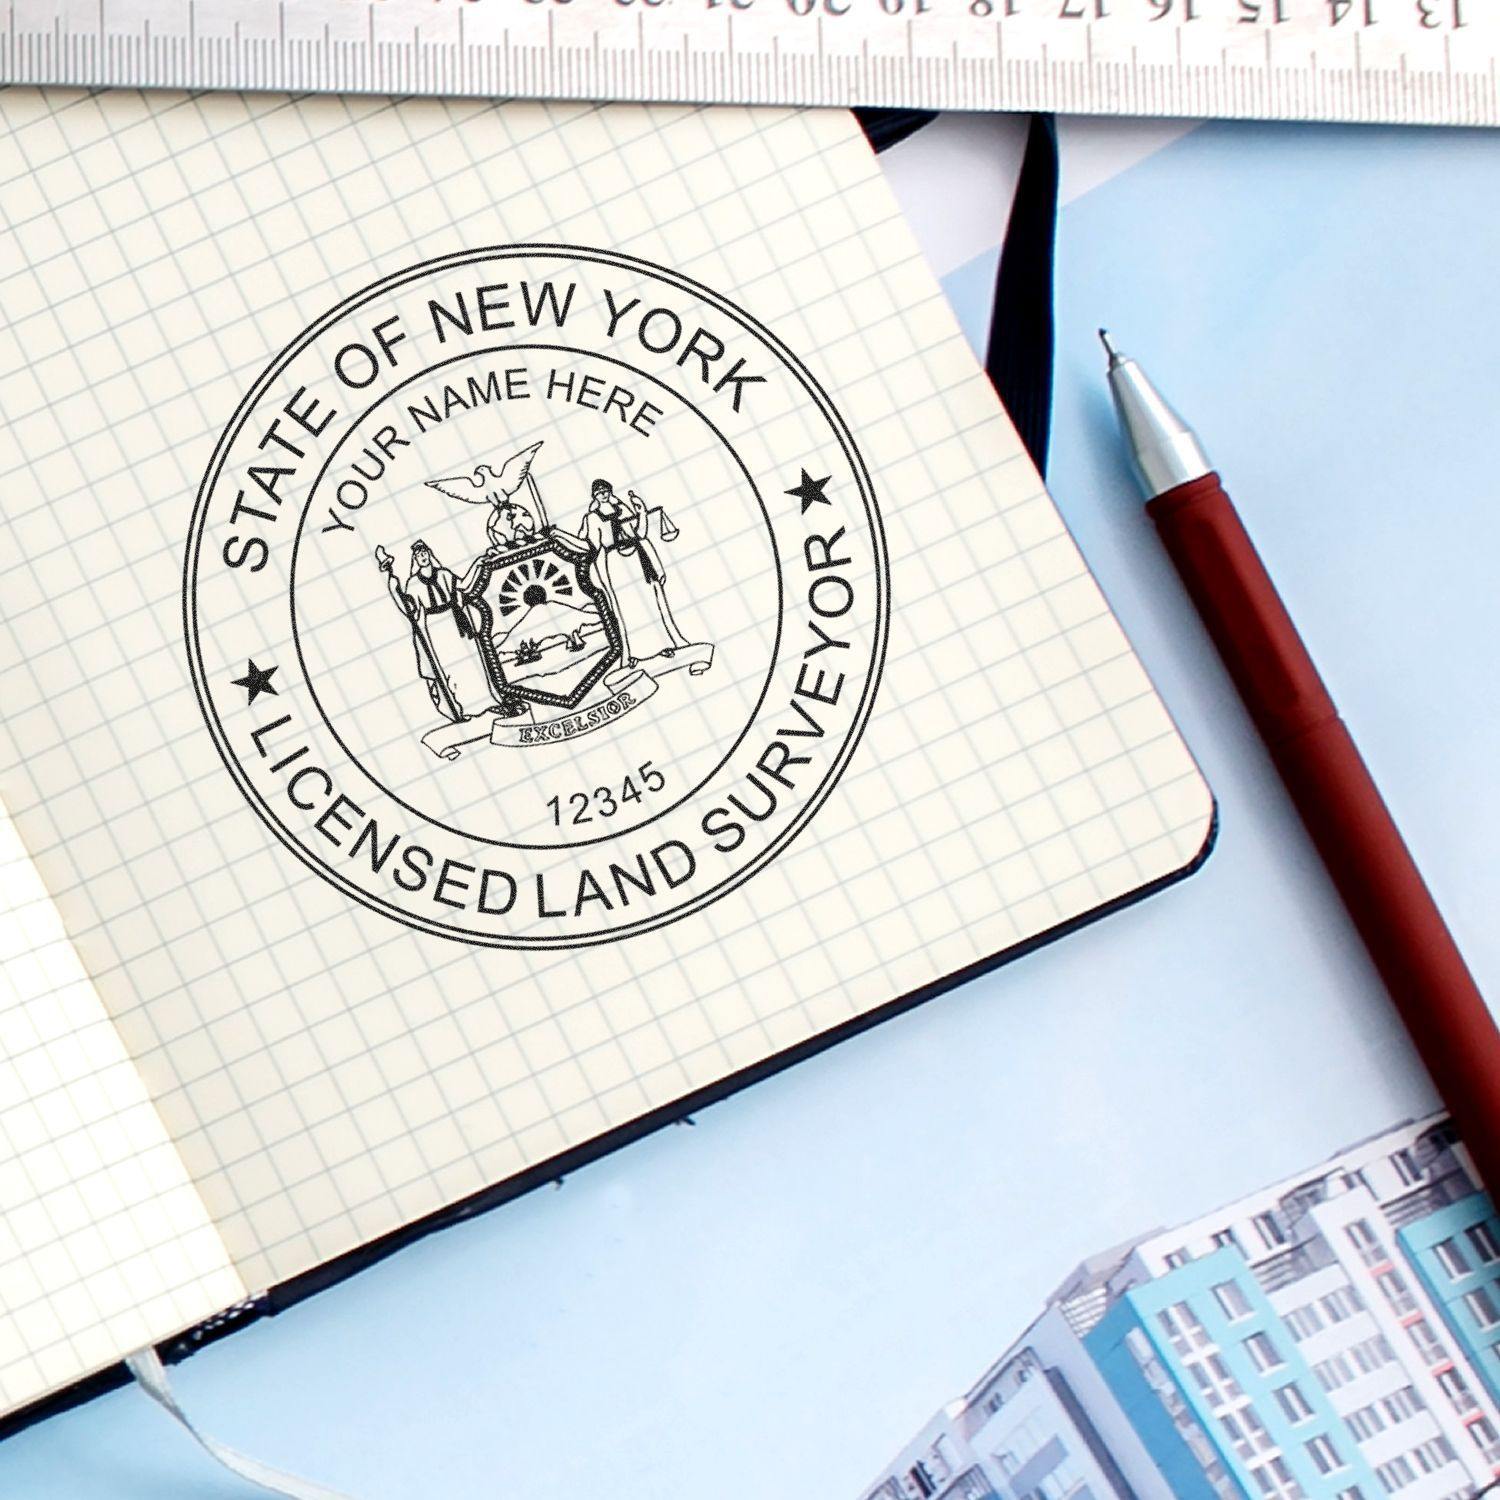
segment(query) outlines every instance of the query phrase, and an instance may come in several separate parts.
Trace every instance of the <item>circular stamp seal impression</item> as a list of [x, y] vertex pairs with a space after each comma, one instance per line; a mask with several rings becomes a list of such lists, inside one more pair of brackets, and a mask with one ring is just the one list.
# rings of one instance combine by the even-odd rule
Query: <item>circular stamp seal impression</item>
[[256, 380], [218, 443], [198, 494], [185, 561], [184, 618], [194, 685], [211, 733], [241, 792], [285, 846], [353, 900], [410, 926], [476, 945], [555, 948], [620, 939], [697, 911], [765, 868], [812, 819], [848, 763], [871, 711], [886, 645], [889, 573], [873, 486], [848, 428], [808, 370], [775, 334], [724, 297], [673, 270], [598, 249], [540, 245], [466, 251], [407, 268], [358, 292], [301, 333]]

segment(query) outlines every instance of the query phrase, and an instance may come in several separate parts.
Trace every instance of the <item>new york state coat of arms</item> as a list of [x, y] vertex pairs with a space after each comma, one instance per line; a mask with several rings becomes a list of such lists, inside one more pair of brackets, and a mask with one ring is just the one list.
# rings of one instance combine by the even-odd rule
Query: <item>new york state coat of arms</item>
[[424, 745], [447, 759], [476, 742], [520, 748], [570, 739], [610, 723], [652, 697], [662, 676], [680, 669], [699, 677], [713, 664], [714, 647], [685, 635], [673, 611], [662, 550], [680, 535], [661, 507], [649, 505], [631, 488], [622, 497], [606, 477], [591, 481], [587, 503], [571, 528], [551, 520], [534, 471], [543, 440], [510, 456], [499, 468], [481, 461], [470, 474], [427, 480], [428, 487], [466, 504], [488, 507], [486, 546], [460, 572], [443, 564], [426, 540], [413, 539], [405, 580], [383, 544], [375, 554], [391, 598], [410, 625], [416, 674], [444, 722], [422, 735]]

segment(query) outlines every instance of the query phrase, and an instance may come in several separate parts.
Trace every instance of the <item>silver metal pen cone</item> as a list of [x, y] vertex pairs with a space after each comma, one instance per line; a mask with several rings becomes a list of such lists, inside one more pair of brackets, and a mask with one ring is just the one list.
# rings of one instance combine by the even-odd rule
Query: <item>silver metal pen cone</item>
[[1149, 498], [1212, 472], [1211, 465], [1193, 431], [1172, 409], [1135, 360], [1120, 352], [1104, 329], [1099, 334], [1109, 355], [1108, 378], [1113, 399], [1140, 482]]

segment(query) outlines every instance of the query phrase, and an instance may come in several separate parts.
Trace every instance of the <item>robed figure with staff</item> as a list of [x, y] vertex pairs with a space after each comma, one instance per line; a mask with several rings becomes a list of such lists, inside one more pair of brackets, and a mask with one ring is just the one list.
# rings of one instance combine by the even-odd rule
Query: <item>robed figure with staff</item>
[[411, 568], [404, 582], [396, 576], [393, 556], [382, 546], [375, 553], [391, 597], [408, 621], [417, 668], [435, 708], [452, 722], [458, 723], [493, 706], [493, 696], [475, 650], [478, 627], [477, 614], [453, 571], [443, 566], [425, 541], [418, 539], [411, 546]]

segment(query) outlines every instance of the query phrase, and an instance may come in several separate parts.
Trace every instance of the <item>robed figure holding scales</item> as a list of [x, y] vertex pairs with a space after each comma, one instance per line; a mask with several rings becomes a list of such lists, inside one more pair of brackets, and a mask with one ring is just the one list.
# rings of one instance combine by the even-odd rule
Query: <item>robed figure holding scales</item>
[[[590, 502], [581, 520], [581, 539], [558, 537], [566, 544], [579, 539], [588, 555], [592, 581], [609, 602], [619, 626], [622, 643], [622, 668], [633, 668], [640, 659], [658, 655], [668, 658], [691, 644], [676, 622], [666, 591], [666, 573], [659, 550], [650, 533], [651, 513], [633, 488], [622, 501], [606, 479], [593, 481]], [[650, 589], [655, 617], [654, 622], [632, 599], [643, 585]], [[668, 543], [679, 533], [662, 512], [660, 519], [661, 539]], [[656, 651], [647, 650], [657, 626], [666, 643]]]

